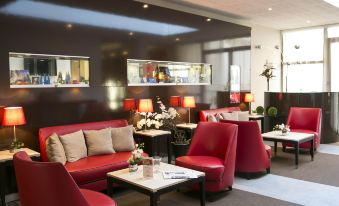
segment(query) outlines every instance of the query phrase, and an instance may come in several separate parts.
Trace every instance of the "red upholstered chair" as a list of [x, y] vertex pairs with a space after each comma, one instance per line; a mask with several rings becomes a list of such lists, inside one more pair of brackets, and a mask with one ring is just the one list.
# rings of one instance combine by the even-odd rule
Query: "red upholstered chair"
[[238, 126], [233, 124], [209, 122], [200, 122], [197, 127], [192, 140], [187, 156], [183, 156], [176, 159], [176, 165], [204, 172], [206, 176], [206, 191], [211, 192], [217, 192], [225, 189], [226, 188], [232, 189], [234, 177], [236, 152], [237, 136]]
[[270, 168], [271, 162], [270, 160], [271, 156], [271, 147], [264, 144], [258, 124], [256, 121], [237, 121], [221, 120], [222, 123], [227, 123], [234, 124], [238, 125], [237, 152], [236, 150], [236, 162], [235, 171], [238, 172], [247, 174], [247, 178], [249, 179], [249, 173], [253, 173], [265, 171], [270, 172]]
[[116, 206], [115, 201], [103, 194], [94, 191], [83, 189], [80, 190], [70, 175], [66, 170], [63, 165], [59, 163], [41, 162], [33, 162], [25, 152], [19, 152], [14, 155], [14, 166], [18, 185], [20, 200], [22, 206], [97, 206]]
[[[290, 131], [295, 132], [310, 133], [315, 135], [314, 148], [317, 149], [320, 143], [321, 131], [321, 126], [322, 112], [320, 108], [307, 108], [295, 107], [291, 107], [289, 113], [288, 118], [286, 124], [290, 126]], [[310, 146], [310, 142], [308, 142], [300, 144], [300, 148], [309, 149], [311, 145]], [[283, 144], [283, 150], [285, 150], [286, 146], [289, 147], [294, 147], [293, 145], [287, 144]]]

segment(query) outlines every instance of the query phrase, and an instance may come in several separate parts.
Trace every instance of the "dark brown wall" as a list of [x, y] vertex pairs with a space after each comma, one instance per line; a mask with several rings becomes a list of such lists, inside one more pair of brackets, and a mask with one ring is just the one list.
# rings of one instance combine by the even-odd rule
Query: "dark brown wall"
[[[129, 114], [122, 111], [122, 100], [127, 97], [142, 98], [146, 97], [153, 98], [158, 95], [167, 103], [168, 97], [172, 95], [195, 95], [198, 102], [198, 107], [192, 111], [197, 118], [197, 111], [203, 108], [209, 108], [213, 102], [212, 107], [219, 106], [224, 106], [228, 103], [222, 101], [229, 93], [219, 86], [166, 86], [144, 87], [127, 87], [126, 58], [197, 62], [197, 57], [202, 63], [205, 58], [190, 55], [180, 56], [180, 45], [189, 45], [195, 43], [201, 44], [208, 41], [245, 36], [250, 36], [250, 28], [216, 20], [206, 22], [204, 17], [189, 14], [163, 8], [152, 6], [144, 10], [141, 3], [123, 0], [119, 1], [104, 0], [100, 1], [62, 1], [48, 1], [53, 3], [105, 12], [113, 13], [156, 21], [172, 23], [198, 28], [197, 32], [166, 37], [135, 32], [135, 36], [129, 36], [127, 31], [90, 27], [74, 24], [72, 29], [66, 29], [66, 23], [57, 22], [0, 14], [0, 101], [0, 105], [12, 106], [16, 105], [24, 107], [28, 125], [18, 127], [18, 137], [25, 142], [28, 147], [38, 149], [38, 131], [40, 127], [73, 123], [123, 118], [127, 118]], [[86, 56], [90, 56], [90, 88], [52, 88], [30, 89], [9, 89], [9, 63], [8, 52], [19, 52]], [[2, 128], [0, 132], [0, 147], [6, 147], [11, 139], [11, 128]], [[174, 41], [178, 36], [182, 40], [178, 42]], [[123, 54], [126, 50], [128, 54]], [[187, 118], [184, 113], [183, 118]]]

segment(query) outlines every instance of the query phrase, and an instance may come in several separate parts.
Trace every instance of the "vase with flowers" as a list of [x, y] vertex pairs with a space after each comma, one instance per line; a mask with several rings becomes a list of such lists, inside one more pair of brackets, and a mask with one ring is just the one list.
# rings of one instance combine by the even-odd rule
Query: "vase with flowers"
[[141, 144], [137, 144], [135, 145], [135, 149], [131, 152], [131, 156], [129, 158], [127, 162], [129, 163], [129, 172], [136, 172], [138, 169], [138, 164], [142, 161], [143, 157], [142, 155], [143, 151], [144, 145], [142, 142]]
[[282, 125], [280, 125], [278, 124], [274, 126], [273, 130], [276, 131], [281, 131], [281, 135], [285, 136], [286, 134], [287, 136], [288, 132], [290, 132], [290, 128], [289, 125], [280, 124]]

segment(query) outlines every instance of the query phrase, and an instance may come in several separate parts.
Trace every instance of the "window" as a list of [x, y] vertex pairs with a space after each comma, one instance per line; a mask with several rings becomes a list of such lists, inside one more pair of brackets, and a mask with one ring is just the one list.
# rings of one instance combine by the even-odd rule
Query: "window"
[[283, 33], [283, 54], [284, 72], [283, 77], [284, 87], [286, 91], [291, 92], [318, 92], [323, 91], [323, 87], [324, 59], [323, 55], [324, 45], [324, 28], [316, 28], [312, 29], [293, 31], [288, 31]]
[[331, 80], [331, 91], [334, 92], [339, 92], [339, 58], [338, 60], [339, 52], [339, 26], [333, 26], [328, 28], [328, 36], [329, 48], [330, 68]]

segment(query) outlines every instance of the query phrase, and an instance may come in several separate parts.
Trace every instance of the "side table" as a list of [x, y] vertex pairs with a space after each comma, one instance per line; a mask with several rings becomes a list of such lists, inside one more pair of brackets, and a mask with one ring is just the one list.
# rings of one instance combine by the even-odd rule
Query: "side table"
[[156, 146], [156, 142], [158, 138], [159, 139], [166, 138], [167, 142], [167, 147], [168, 163], [170, 164], [172, 159], [171, 144], [171, 142], [172, 136], [170, 131], [151, 129], [153, 130], [148, 130], [144, 131], [144, 130], [134, 132], [134, 137], [138, 143], [142, 142], [145, 143], [145, 150], [150, 156], [154, 156], [156, 154], [156, 150], [158, 150], [157, 153], [159, 153], [159, 151]]
[[[6, 194], [6, 179], [7, 181], [6, 174], [6, 167], [9, 166], [13, 166], [13, 155], [16, 153], [10, 153], [10, 151], [8, 150], [2, 150], [4, 151], [0, 151], [0, 190], [1, 206], [6, 206], [5, 196]], [[22, 148], [21, 151], [24, 151], [31, 157], [39, 158], [40, 157], [40, 153], [37, 152], [28, 148]]]
[[190, 139], [192, 138], [195, 130], [197, 126], [197, 124], [191, 123], [189, 124], [183, 123], [179, 124], [178, 124], [175, 126], [179, 129], [184, 130], [187, 135]]
[[260, 120], [261, 124], [261, 132], [264, 133], [264, 115], [249, 115], [249, 120], [256, 120], [254, 121]]

